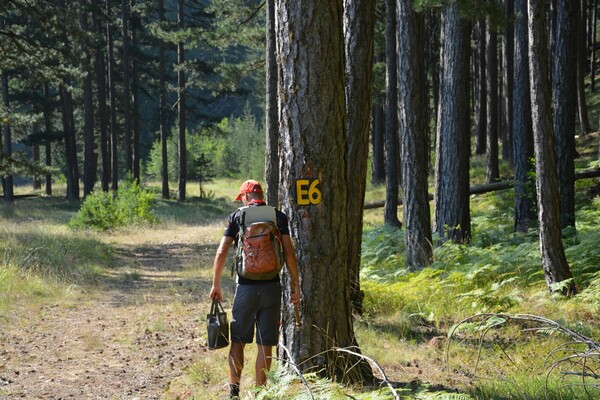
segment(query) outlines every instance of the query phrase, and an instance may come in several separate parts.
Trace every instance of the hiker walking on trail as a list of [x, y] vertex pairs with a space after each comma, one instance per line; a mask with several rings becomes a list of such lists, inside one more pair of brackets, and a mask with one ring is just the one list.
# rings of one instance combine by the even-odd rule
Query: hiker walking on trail
[[255, 334], [258, 351], [255, 367], [256, 385], [261, 387], [266, 381], [266, 372], [271, 366], [272, 347], [276, 345], [278, 341], [281, 312], [281, 289], [279, 271], [285, 262], [292, 281], [291, 302], [297, 306], [300, 302], [299, 279], [295, 251], [289, 235], [288, 218], [284, 213], [266, 204], [263, 200], [263, 191], [259, 181], [247, 180], [242, 184], [236, 200], [242, 202], [244, 206], [229, 215], [226, 228], [215, 255], [213, 283], [209, 298], [222, 300], [221, 277], [225, 267], [228, 250], [233, 243], [236, 247], [235, 266], [237, 274], [237, 285], [232, 308], [232, 319], [230, 327], [231, 339], [229, 360], [230, 400], [239, 398], [241, 372], [244, 366], [244, 346], [252, 342]]

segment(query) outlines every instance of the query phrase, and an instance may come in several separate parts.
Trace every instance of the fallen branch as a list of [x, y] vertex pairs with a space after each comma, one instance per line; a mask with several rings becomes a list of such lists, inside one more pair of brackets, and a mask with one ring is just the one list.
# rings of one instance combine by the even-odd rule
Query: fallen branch
[[[590, 396], [589, 389], [600, 389], [600, 381], [590, 381], [591, 379], [600, 380], [600, 375], [589, 364], [597, 366], [600, 362], [600, 344], [589, 338], [552, 320], [540, 316], [527, 314], [518, 314], [513, 316], [505, 314], [488, 313], [468, 317], [456, 324], [449, 332], [446, 347], [446, 365], [450, 372], [449, 349], [451, 340], [461, 325], [477, 322], [477, 329], [481, 331], [478, 337], [478, 351], [473, 373], [473, 376], [477, 377], [484, 341], [490, 331], [511, 322], [515, 322], [524, 325], [533, 323], [539, 325], [533, 329], [529, 326], [523, 328], [523, 331], [548, 332], [557, 332], [571, 338], [570, 342], [559, 345], [549, 353], [544, 364], [547, 369], [545, 383], [547, 391], [551, 373], [563, 364], [578, 368], [580, 371], [561, 371], [561, 376], [581, 376], [581, 384], [570, 383], [567, 385], [576, 386], [582, 386]], [[549, 360], [560, 353], [565, 355], [549, 364]], [[581, 350], [581, 345], [585, 346], [585, 350]], [[511, 362], [513, 361], [506, 355]]]

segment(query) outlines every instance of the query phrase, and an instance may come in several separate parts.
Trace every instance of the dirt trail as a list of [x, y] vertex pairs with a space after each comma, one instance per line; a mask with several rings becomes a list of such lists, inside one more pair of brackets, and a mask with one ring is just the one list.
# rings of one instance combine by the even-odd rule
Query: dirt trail
[[[94, 288], [75, 288], [72, 298], [51, 305], [19, 307], [5, 320], [0, 320], [0, 399], [160, 399], [171, 382], [184, 374], [184, 370], [207, 351], [205, 339], [199, 326], [203, 321], [207, 290], [210, 286], [210, 262], [215, 244], [198, 244], [191, 241], [185, 242], [174, 242], [158, 244], [137, 244], [129, 247], [118, 246], [119, 265]], [[204, 271], [189, 267], [203, 265]]]

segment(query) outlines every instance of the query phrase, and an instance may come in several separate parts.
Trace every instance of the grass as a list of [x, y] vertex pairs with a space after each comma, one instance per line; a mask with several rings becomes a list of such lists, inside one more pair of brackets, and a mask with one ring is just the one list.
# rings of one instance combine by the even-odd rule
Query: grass
[[[524, 332], [517, 327], [492, 330], [483, 345], [479, 345], [477, 330], [461, 332], [459, 336], [448, 342], [447, 333], [458, 321], [480, 312], [527, 313], [550, 317], [596, 341], [600, 336], [600, 249], [597, 245], [600, 241], [600, 199], [589, 200], [583, 194], [595, 180], [577, 181], [577, 230], [564, 231], [565, 250], [580, 292], [572, 299], [551, 296], [546, 292], [536, 233], [516, 234], [512, 232], [512, 190], [471, 197], [473, 241], [468, 247], [447, 243], [435, 249], [433, 265], [421, 272], [410, 272], [403, 268], [404, 231], [382, 226], [382, 209], [366, 210], [363, 243], [362, 288], [365, 292], [365, 313], [355, 321], [355, 332], [363, 353], [379, 363], [391, 379], [411, 388], [400, 392], [414, 398], [466, 398], [489, 399], [518, 398], [587, 398], [585, 392], [555, 370], [546, 381], [548, 356], [567, 339], [542, 332]], [[120, 264], [116, 247], [132, 248], [184, 241], [211, 244], [195, 249], [198, 254], [213, 251], [222, 233], [224, 218], [236, 205], [232, 202], [240, 183], [233, 180], [215, 180], [204, 187], [211, 196], [201, 199], [189, 193], [187, 203], [158, 199], [155, 212], [159, 222], [152, 226], [138, 226], [107, 233], [71, 231], [65, 227], [79, 207], [56, 197], [19, 199], [15, 205], [0, 205], [0, 263], [0, 319], [18, 304], [58, 301], [75, 286], [87, 287], [108, 278], [117, 268], [123, 284], [132, 284], [140, 280], [139, 273]], [[197, 399], [219, 398], [226, 390], [225, 350], [204, 353], [166, 390], [166, 399], [185, 395]], [[269, 391], [251, 394], [257, 398], [308, 398], [307, 391], [294, 375], [283, 370], [273, 369]], [[341, 387], [332, 382], [310, 376], [311, 387], [326, 398], [392, 399], [390, 391]], [[211, 272], [210, 267], [198, 268], [199, 259], [194, 256], [181, 265], [184, 289], [206, 293], [208, 287], [198, 286], [198, 280], [209, 281]], [[149, 333], [159, 333], [168, 328], [158, 315], [144, 314], [145, 328]], [[369, 186], [366, 201], [381, 200], [386, 188]], [[244, 377], [245, 388], [251, 386], [252, 366], [250, 362]], [[254, 359], [254, 346], [248, 346], [247, 360]], [[88, 346], [95, 347], [95, 339], [90, 335]], [[461, 388], [457, 393], [440, 388]], [[182, 305], [195, 299], [181, 298]], [[439, 386], [420, 385], [425, 382], [434, 383]], [[170, 290], [174, 293], [181, 289], [173, 286]], [[477, 362], [477, 377], [472, 369]]]

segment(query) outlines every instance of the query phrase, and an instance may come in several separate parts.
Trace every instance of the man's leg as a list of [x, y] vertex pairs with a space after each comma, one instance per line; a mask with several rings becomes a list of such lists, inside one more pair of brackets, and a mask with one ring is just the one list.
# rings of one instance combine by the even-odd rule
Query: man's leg
[[229, 354], [229, 376], [231, 392], [232, 395], [239, 395], [239, 386], [241, 378], [242, 371], [244, 366], [244, 343], [236, 342], [231, 341], [231, 344]]
[[272, 346], [257, 345], [258, 351], [255, 367], [256, 381], [256, 386], [261, 386], [265, 384], [266, 380], [266, 372], [270, 369], [272, 358], [271, 359], [272, 351]]

